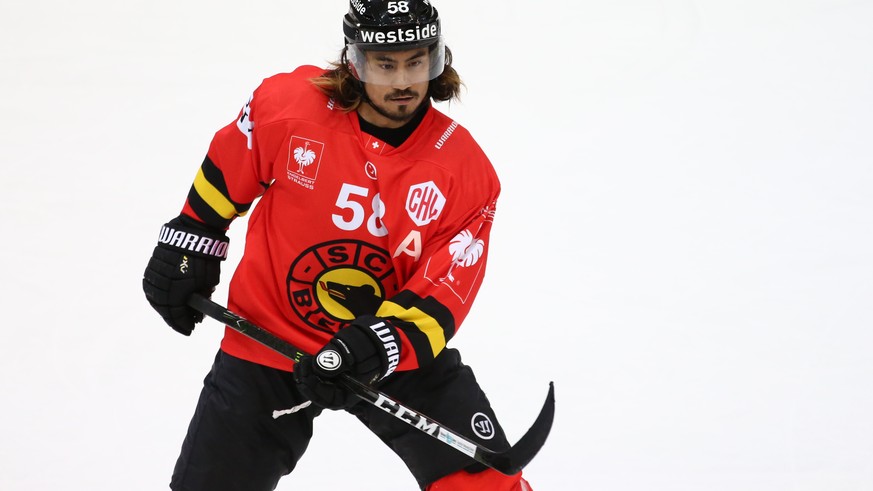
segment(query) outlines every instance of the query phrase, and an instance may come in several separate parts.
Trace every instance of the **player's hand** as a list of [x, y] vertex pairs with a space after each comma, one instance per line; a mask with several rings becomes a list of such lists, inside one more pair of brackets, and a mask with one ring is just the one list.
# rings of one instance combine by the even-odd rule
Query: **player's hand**
[[143, 290], [148, 301], [170, 327], [186, 336], [191, 334], [195, 324], [203, 321], [203, 314], [188, 306], [187, 302], [192, 294], [197, 293], [209, 297], [219, 282], [221, 261], [226, 257], [228, 239], [223, 233], [210, 230], [198, 222], [184, 215], [179, 216], [162, 227], [158, 244], [154, 249], [143, 276]]
[[346, 390], [338, 383], [341, 375], [347, 374], [367, 384], [376, 383], [393, 372], [399, 362], [401, 346], [396, 328], [387, 321], [373, 316], [360, 316], [348, 326], [342, 329], [314, 356], [306, 355], [294, 367], [294, 377], [302, 394], [317, 405], [329, 409], [344, 409], [357, 402], [358, 398]]

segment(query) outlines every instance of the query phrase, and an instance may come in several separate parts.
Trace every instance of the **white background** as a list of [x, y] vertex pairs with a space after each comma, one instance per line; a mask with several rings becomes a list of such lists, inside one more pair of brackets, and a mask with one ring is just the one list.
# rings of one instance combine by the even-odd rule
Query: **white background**
[[[440, 0], [445, 34], [467, 88], [462, 102], [439, 107], [471, 130], [495, 164], [505, 186], [495, 224], [489, 275], [472, 313], [453, 343], [476, 370], [513, 442], [529, 427], [552, 379], [556, 382], [557, 416], [550, 440], [525, 472], [536, 490], [637, 491], [868, 491], [873, 489], [873, 213], [873, 3], [868, 0], [633, 0], [586, 1]], [[218, 324], [208, 320], [188, 339], [172, 332], [145, 303], [139, 282], [161, 224], [178, 213], [214, 131], [231, 121], [261, 78], [305, 64], [326, 64], [340, 50], [343, 0], [233, 2], [0, 0], [0, 208], [3, 212], [0, 246], [0, 490], [152, 490], [165, 488], [201, 385], [222, 334]], [[416, 486], [401, 463], [350, 417], [334, 412], [319, 419], [311, 450], [278, 489], [412, 490]], [[215, 298], [223, 302], [233, 262], [242, 251], [243, 219], [232, 230], [232, 255]]]

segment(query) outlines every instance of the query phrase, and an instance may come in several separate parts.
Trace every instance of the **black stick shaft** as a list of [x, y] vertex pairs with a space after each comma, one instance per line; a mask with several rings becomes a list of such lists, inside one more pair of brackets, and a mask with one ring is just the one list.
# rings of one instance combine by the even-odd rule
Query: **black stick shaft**
[[[347, 374], [342, 374], [340, 383], [348, 390], [361, 399], [385, 411], [398, 419], [435, 438], [481, 463], [507, 475], [515, 474], [528, 464], [543, 445], [552, 425], [554, 410], [554, 388], [551, 382], [547, 399], [536, 421], [516, 445], [504, 452], [496, 452], [474, 442], [429, 417], [410, 408], [370, 386], [355, 379]], [[307, 353], [216, 303], [201, 295], [195, 294], [189, 300], [188, 304], [195, 309], [289, 358], [296, 363]]]

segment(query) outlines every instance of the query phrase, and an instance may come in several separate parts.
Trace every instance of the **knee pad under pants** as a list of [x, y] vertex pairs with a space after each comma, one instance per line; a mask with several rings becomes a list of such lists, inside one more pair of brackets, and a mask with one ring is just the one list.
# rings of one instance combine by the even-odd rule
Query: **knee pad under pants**
[[428, 486], [425, 491], [533, 491], [527, 481], [523, 479], [521, 472], [510, 477], [491, 469], [482, 472], [472, 473], [462, 470], [441, 478]]

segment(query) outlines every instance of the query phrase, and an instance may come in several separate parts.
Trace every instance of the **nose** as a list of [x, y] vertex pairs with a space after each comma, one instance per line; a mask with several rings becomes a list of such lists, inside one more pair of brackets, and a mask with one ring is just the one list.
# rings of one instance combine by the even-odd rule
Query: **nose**
[[413, 84], [412, 75], [409, 70], [402, 68], [396, 71], [396, 73], [392, 81], [392, 87], [399, 89], [408, 88]]

